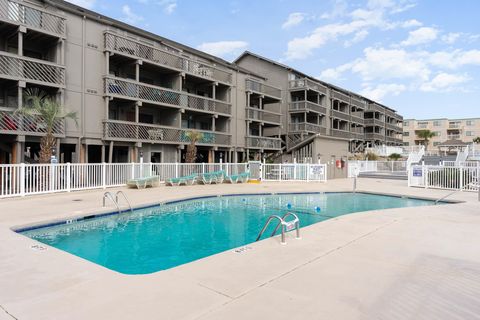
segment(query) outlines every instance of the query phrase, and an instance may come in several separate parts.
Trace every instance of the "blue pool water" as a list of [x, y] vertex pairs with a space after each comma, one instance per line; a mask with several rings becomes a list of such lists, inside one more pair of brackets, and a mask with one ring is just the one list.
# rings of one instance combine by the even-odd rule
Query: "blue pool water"
[[[271, 214], [282, 215], [289, 211], [296, 213], [300, 219], [301, 228], [334, 217], [351, 213], [379, 209], [431, 205], [432, 201], [358, 193], [317, 193], [311, 194], [253, 195], [213, 197], [189, 200], [136, 210], [132, 213], [126, 213], [76, 221], [72, 223], [34, 229], [19, 232], [43, 243], [65, 251], [116, 271], [127, 274], [146, 274], [170, 268], [230, 249], [254, 242], [264, 223]], [[273, 230], [273, 226], [264, 234], [268, 236]]]

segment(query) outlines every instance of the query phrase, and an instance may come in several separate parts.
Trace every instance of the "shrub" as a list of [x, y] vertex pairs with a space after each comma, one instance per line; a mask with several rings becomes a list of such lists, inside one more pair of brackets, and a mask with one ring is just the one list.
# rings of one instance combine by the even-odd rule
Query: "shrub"
[[366, 157], [366, 160], [373, 161], [379, 160], [377, 159], [379, 158], [378, 155], [372, 152], [368, 152], [365, 157]]

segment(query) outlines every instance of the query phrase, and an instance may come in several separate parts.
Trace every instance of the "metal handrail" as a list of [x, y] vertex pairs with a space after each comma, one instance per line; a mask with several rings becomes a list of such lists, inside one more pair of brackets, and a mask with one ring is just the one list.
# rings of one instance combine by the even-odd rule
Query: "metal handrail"
[[[257, 237], [255, 241], [259, 240], [269, 225], [272, 220], [277, 219], [278, 223], [271, 235], [272, 238], [278, 229], [279, 226], [281, 226], [281, 244], [286, 244], [285, 237], [285, 233], [291, 230], [292, 225], [296, 230], [296, 238], [300, 240], [299, 220], [298, 216], [293, 213], [289, 212], [282, 216], [275, 215], [271, 215], [267, 220], [264, 226]], [[289, 216], [293, 216], [294, 220], [287, 222], [284, 219]]]
[[456, 193], [462, 190], [456, 190], [452, 192], [436, 200], [435, 200], [434, 204], [437, 205], [438, 203], [439, 202]]
[[119, 200], [118, 197], [120, 195], [122, 195], [124, 199], [127, 203], [131, 212], [133, 212], [133, 209], [126, 195], [123, 191], [120, 190], [115, 193], [115, 199], [117, 204], [117, 206], [119, 202], [117, 201]]
[[105, 192], [103, 196], [103, 207], [105, 207], [105, 199], [107, 198], [111, 200], [115, 205], [118, 211], [119, 214], [121, 211], [117, 201], [114, 198], [111, 192]]

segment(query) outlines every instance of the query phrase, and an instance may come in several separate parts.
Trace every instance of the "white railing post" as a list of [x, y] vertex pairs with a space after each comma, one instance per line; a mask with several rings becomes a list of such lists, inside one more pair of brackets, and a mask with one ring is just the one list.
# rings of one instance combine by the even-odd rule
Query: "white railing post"
[[131, 179], [135, 179], [135, 164], [133, 161], [131, 164]]
[[177, 161], [175, 164], [175, 178], [178, 178], [179, 176], [179, 164]]
[[106, 164], [104, 161], [102, 164], [102, 188], [105, 189], [106, 189]]
[[203, 161], [202, 166], [202, 174], [205, 174], [205, 164]]
[[310, 180], [310, 163], [307, 163], [306, 170], [306, 181], [309, 182]]
[[426, 162], [422, 161], [422, 178], [424, 181], [424, 188], [428, 188], [427, 187], [428, 180], [426, 176], [427, 172], [426, 171], [425, 163]]
[[25, 163], [21, 163], [20, 170], [20, 194], [23, 198], [25, 195]]
[[282, 179], [282, 164], [279, 164], [279, 168], [278, 175], [279, 173], [278, 180], [281, 181]]
[[464, 184], [463, 183], [464, 172], [462, 171], [464, 171], [462, 166], [459, 166], [460, 173], [459, 177], [460, 176], [459, 190], [462, 191], [463, 191]]
[[296, 181], [297, 179], [297, 165], [295, 162], [293, 165], [294, 172], [293, 173], [293, 180]]
[[66, 167], [66, 172], [65, 176], [66, 180], [66, 188], [67, 192], [71, 192], [71, 163], [69, 162], [67, 162]]

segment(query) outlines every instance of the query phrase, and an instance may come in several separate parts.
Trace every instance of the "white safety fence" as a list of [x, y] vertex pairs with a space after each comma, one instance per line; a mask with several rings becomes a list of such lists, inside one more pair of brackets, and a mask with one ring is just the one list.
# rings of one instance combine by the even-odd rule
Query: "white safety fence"
[[480, 172], [480, 166], [477, 162], [477, 166], [456, 166], [434, 165], [413, 165], [408, 175], [408, 186], [413, 187], [419, 187], [437, 189], [455, 190], [464, 191], [478, 191]]
[[262, 176], [264, 181], [305, 181], [307, 182], [312, 181], [325, 182], [327, 179], [327, 171], [326, 164], [302, 164], [296, 163], [290, 164], [284, 163], [286, 164], [262, 164]]
[[[158, 176], [160, 182], [164, 182], [168, 179], [196, 174], [200, 174], [223, 170], [227, 176], [239, 174], [245, 172], [251, 172], [251, 177], [255, 179], [289, 181], [326, 181], [326, 165], [301, 164], [275, 165], [256, 163], [197, 163], [193, 164], [181, 163], [117, 163], [111, 164], [107, 163], [85, 164], [26, 164], [0, 165], [0, 198], [82, 190], [124, 186], [129, 179], [154, 176]], [[255, 169], [250, 170], [250, 166]]]
[[407, 161], [366, 161], [368, 160], [362, 161], [357, 161], [348, 161], [348, 177], [354, 177], [356, 173], [384, 173], [405, 173], [407, 170]]

